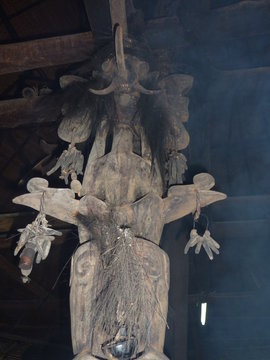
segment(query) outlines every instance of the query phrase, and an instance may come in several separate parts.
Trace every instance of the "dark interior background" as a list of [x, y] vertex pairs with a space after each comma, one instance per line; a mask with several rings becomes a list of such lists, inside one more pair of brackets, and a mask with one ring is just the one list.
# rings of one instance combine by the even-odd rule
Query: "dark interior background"
[[[170, 301], [165, 351], [172, 360], [270, 360], [270, 288], [269, 284], [270, 270], [269, 216], [270, 210], [270, 121], [270, 0], [133, 0], [136, 9], [141, 11], [140, 21], [132, 28], [141, 27], [141, 36], [148, 40], [153, 50], [160, 56], [165, 52], [174, 66], [174, 71], [194, 75], [194, 86], [190, 93], [190, 117], [187, 126], [191, 140], [186, 152], [189, 168], [186, 175], [186, 183], [191, 182], [194, 175], [202, 171], [210, 172], [216, 178], [216, 189], [227, 194], [228, 199], [205, 210], [212, 235], [221, 244], [221, 254], [211, 262], [205, 254], [184, 256], [183, 252], [192, 224], [192, 217], [165, 226], [162, 243], [171, 260], [171, 278]], [[57, 124], [1, 125], [6, 121], [2, 106], [5, 101], [21, 97], [22, 89], [28, 86], [57, 88], [59, 75], [69, 71], [68, 64], [45, 67], [0, 75], [0, 270], [0, 359], [72, 359], [69, 319], [69, 260], [78, 242], [76, 230], [52, 219], [51, 223], [63, 232], [63, 237], [55, 241], [48, 259], [34, 268], [31, 284], [22, 285], [18, 268], [18, 259], [12, 256], [18, 238], [16, 230], [34, 220], [35, 212], [15, 205], [11, 201], [16, 195], [24, 193], [27, 180], [34, 175], [45, 176], [46, 168], [59, 154], [61, 148], [57, 136]], [[2, 45], [32, 40], [92, 31], [101, 42], [107, 41], [110, 27], [105, 9], [109, 1], [55, 0], [0, 0], [0, 65]], [[200, 302], [208, 302], [207, 321], [205, 327], [200, 324]], [[50, 147], [44, 145], [44, 141], [58, 146]]]

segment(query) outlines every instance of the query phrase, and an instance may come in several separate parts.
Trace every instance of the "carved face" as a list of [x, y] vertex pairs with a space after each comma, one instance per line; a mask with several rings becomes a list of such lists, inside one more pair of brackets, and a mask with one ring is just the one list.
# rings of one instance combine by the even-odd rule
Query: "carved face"
[[151, 95], [155, 94], [158, 91], [152, 90], [148, 90], [143, 87], [140, 81], [146, 80], [149, 74], [149, 65], [143, 61], [134, 56], [124, 54], [123, 38], [122, 29], [118, 26], [115, 35], [115, 59], [107, 59], [102, 65], [102, 71], [99, 75], [106, 80], [111, 84], [106, 88], [101, 90], [90, 89], [91, 92], [97, 95], [106, 95], [114, 92], [115, 102], [119, 121], [121, 122], [124, 120], [130, 122], [133, 118], [136, 111], [136, 105], [141, 93]]

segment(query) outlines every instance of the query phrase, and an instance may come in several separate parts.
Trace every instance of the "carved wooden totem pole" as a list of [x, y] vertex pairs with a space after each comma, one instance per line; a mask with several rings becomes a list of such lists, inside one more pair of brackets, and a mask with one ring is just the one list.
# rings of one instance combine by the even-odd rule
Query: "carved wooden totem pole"
[[[158, 246], [164, 225], [188, 214], [198, 212], [200, 208], [225, 198], [224, 194], [209, 190], [215, 185], [212, 176], [205, 174], [197, 174], [192, 185], [183, 185], [182, 176], [186, 168], [185, 156], [179, 152], [189, 144], [189, 137], [183, 125], [188, 119], [188, 99], [185, 95], [192, 86], [193, 78], [188, 75], [151, 73], [147, 62], [131, 52], [135, 42], [128, 39], [125, 22], [117, 25], [111, 8], [115, 37], [115, 51], [103, 59], [100, 69], [84, 76], [66, 75], [59, 80], [63, 95], [61, 106], [62, 120], [58, 129], [59, 137], [70, 144], [49, 174], [61, 168], [61, 176], [71, 188], [50, 188], [46, 179], [34, 178], [29, 181], [27, 187], [29, 193], [15, 198], [13, 202], [31, 207], [40, 211], [35, 221], [23, 230], [16, 251], [23, 249], [20, 256], [20, 267], [25, 278], [31, 273], [34, 258], [38, 262], [48, 256], [51, 242], [59, 232], [52, 230], [47, 223], [46, 214], [78, 226], [80, 245], [72, 259], [70, 286], [70, 307], [73, 350], [77, 360], [112, 359], [140, 359], [155, 360], [168, 359], [163, 353], [168, 302], [169, 276], [169, 264], [167, 254]], [[193, 229], [187, 248], [196, 245], [196, 253], [203, 246], [211, 258], [211, 249], [217, 253], [218, 244], [209, 236], [200, 237]], [[84, 157], [75, 145], [85, 142], [89, 137], [91, 150], [84, 170]], [[144, 113], [144, 105], [154, 114], [149, 120]], [[82, 184], [77, 178], [83, 174]], [[68, 101], [65, 94], [72, 94]]]

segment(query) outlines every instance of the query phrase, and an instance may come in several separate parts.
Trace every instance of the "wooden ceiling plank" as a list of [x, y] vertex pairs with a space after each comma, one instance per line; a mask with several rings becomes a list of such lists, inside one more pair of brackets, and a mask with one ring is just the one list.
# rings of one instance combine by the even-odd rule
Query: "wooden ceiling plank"
[[94, 49], [94, 40], [91, 32], [85, 32], [76, 34], [54, 37], [10, 44], [0, 45], [0, 75], [40, 68], [65, 64], [69, 64], [83, 61], [89, 58]]

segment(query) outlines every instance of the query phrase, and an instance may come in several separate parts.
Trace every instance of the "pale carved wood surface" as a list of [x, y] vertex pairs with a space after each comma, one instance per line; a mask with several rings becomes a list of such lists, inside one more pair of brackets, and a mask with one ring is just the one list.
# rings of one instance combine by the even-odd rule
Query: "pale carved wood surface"
[[[104, 201], [108, 204], [114, 206], [131, 203], [151, 192], [156, 190], [160, 195], [162, 190], [161, 178], [158, 176], [151, 176], [151, 162], [143, 159], [132, 152], [132, 139], [133, 135], [130, 129], [124, 128], [118, 130], [114, 133], [114, 137], [111, 152], [92, 161], [91, 154], [87, 167], [91, 168], [91, 172], [86, 170], [87, 177], [84, 177], [82, 194], [90, 194]], [[104, 149], [104, 141], [103, 146]]]
[[[82, 352], [88, 352], [96, 356], [103, 358], [104, 354], [101, 349], [100, 345], [109, 340], [107, 334], [94, 334], [93, 346], [91, 351], [90, 341], [91, 321], [91, 309], [97, 292], [98, 286], [95, 282], [99, 277], [97, 272], [101, 270], [99, 252], [95, 242], [88, 242], [79, 248], [73, 258], [71, 272], [71, 288], [70, 297], [71, 317], [73, 345], [75, 354]], [[147, 274], [147, 278], [145, 282], [145, 286], [149, 287], [157, 299], [151, 318], [152, 322], [149, 334], [150, 337], [149, 342], [151, 346], [159, 356], [158, 360], [162, 353], [164, 343], [166, 324], [166, 317], [168, 305], [167, 295], [169, 287], [169, 264], [168, 257], [165, 252], [155, 245], [142, 239], [134, 238], [134, 249], [141, 258]], [[139, 351], [144, 351], [146, 345], [142, 343]]]

